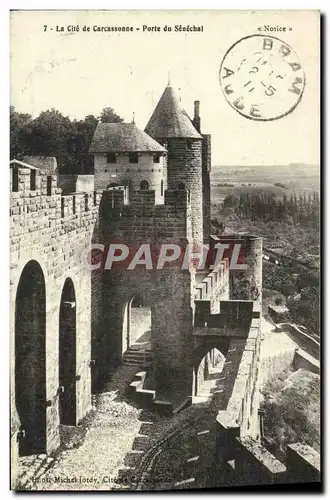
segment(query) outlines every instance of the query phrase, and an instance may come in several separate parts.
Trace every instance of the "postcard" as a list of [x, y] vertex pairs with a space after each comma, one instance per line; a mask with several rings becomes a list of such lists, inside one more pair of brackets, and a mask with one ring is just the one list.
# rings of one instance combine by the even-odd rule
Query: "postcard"
[[11, 489], [18, 491], [165, 491], [280, 486], [321, 489], [320, 446], [320, 16], [319, 10], [217, 11], [16, 10], [10, 13], [10, 269]]

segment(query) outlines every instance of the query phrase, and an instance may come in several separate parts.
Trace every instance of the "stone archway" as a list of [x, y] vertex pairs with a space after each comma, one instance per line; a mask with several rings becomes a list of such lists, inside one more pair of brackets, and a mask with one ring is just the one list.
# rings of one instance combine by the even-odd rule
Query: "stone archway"
[[43, 272], [39, 264], [35, 261], [30, 261], [23, 269], [17, 289], [15, 305], [15, 398], [17, 411], [20, 419], [21, 427], [19, 442], [19, 455], [27, 455], [46, 452], [46, 292]]
[[59, 385], [60, 389], [59, 400], [60, 423], [66, 425], [76, 425], [76, 302], [74, 286], [71, 279], [67, 278], [63, 287], [60, 306], [59, 321]]
[[214, 339], [205, 341], [195, 348], [192, 354], [193, 376], [192, 396], [198, 396], [206, 380], [211, 380], [219, 377], [223, 368], [225, 359], [228, 352], [230, 340], [223, 338], [221, 339]]
[[123, 355], [134, 343], [136, 349], [139, 350], [139, 346], [143, 351], [143, 346], [151, 343], [151, 324], [152, 320], [151, 315], [151, 308], [146, 303], [143, 297], [143, 294], [135, 294], [127, 301], [124, 308], [122, 342], [122, 351]]

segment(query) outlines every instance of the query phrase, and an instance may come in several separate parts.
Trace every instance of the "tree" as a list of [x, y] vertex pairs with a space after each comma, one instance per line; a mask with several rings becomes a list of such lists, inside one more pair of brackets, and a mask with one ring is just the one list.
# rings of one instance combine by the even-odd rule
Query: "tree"
[[30, 145], [31, 154], [46, 156], [55, 156], [57, 160], [58, 166], [60, 171], [67, 173], [75, 171], [76, 145], [77, 139], [77, 121], [72, 121], [53, 108], [43, 112], [31, 123], [32, 128]]
[[[72, 120], [53, 108], [49, 110], [41, 112], [37, 118], [33, 119], [31, 115], [17, 112], [14, 107], [10, 107], [10, 150], [11, 158], [20, 158], [27, 155], [55, 156], [57, 160], [59, 171], [62, 173], [72, 174], [77, 173], [93, 173], [93, 159], [91, 155], [87, 155], [92, 137], [98, 122], [98, 118], [93, 115], [87, 115], [82, 121]], [[114, 122], [122, 122], [123, 120], [111, 107], [102, 109], [100, 120], [107, 123]]]
[[116, 123], [123, 122], [123, 120], [120, 116], [116, 114], [113, 108], [109, 107], [105, 107], [102, 111], [99, 118], [102, 123]]
[[20, 113], [16, 112], [14, 106], [10, 106], [10, 158], [18, 158], [24, 155], [29, 153], [29, 138], [31, 131], [31, 125], [32, 117], [30, 114]]
[[84, 119], [79, 121], [77, 125], [78, 130], [76, 148], [76, 170], [83, 173], [93, 173], [93, 156], [88, 154], [89, 147], [95, 130], [98, 122], [97, 118], [93, 115], [87, 115]]

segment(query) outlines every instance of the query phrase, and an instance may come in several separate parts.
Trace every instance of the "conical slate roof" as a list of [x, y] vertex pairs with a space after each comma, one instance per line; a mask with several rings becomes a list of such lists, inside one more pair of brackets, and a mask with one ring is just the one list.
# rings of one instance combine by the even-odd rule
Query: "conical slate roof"
[[185, 138], [200, 139], [202, 138], [193, 125], [186, 112], [181, 109], [178, 97], [176, 95], [172, 87], [169, 84], [165, 89], [144, 131], [151, 136], [158, 139], [175, 138]]
[[90, 153], [123, 152], [166, 152], [165, 148], [159, 144], [152, 138], [143, 131], [138, 128], [134, 123], [98, 123], [97, 127], [94, 133], [89, 150]]

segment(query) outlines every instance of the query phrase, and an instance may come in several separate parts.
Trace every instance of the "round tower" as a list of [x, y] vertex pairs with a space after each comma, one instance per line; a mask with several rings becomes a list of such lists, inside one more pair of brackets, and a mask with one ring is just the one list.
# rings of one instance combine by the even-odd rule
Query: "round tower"
[[176, 190], [179, 189], [189, 189], [190, 193], [192, 220], [192, 231], [193, 239], [196, 244], [202, 244], [203, 240], [203, 197], [202, 174], [202, 137], [195, 128], [187, 113], [181, 109], [179, 100], [172, 87], [168, 85], [162, 95], [145, 129], [145, 132], [166, 148], [168, 153], [167, 158], [167, 183], [168, 189]]

